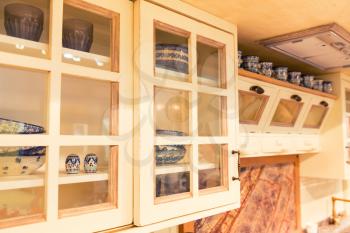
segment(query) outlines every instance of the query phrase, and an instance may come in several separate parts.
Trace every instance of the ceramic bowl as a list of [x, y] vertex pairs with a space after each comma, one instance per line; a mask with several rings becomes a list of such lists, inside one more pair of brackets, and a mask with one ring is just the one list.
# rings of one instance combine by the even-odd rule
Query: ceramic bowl
[[87, 21], [79, 19], [65, 19], [63, 22], [63, 34], [62, 39], [63, 47], [82, 51], [87, 52], [89, 52], [91, 48], [93, 41], [93, 24]]
[[259, 61], [259, 57], [257, 56], [243, 56], [243, 65], [242, 63], [243, 68], [252, 72], [258, 73], [259, 71], [259, 66], [260, 68]]
[[261, 62], [260, 65], [259, 70], [260, 68], [259, 73], [260, 73], [266, 76], [271, 77], [272, 77], [273, 73], [273, 63], [271, 62]]
[[302, 75], [302, 80], [303, 86], [309, 88], [313, 88], [313, 86], [314, 76], [310, 75], [304, 75], [303, 77]]
[[4, 24], [7, 35], [29, 40], [35, 41], [39, 41], [43, 30], [44, 14], [42, 10], [38, 8], [31, 5], [19, 3], [12, 3], [14, 4], [9, 4], [5, 6], [4, 11]]
[[184, 136], [185, 134], [185, 133], [180, 131], [170, 130], [157, 129], [156, 131], [156, 135], [159, 136]]
[[323, 91], [330, 94], [333, 92], [333, 83], [330, 81], [324, 81], [323, 84]]
[[289, 82], [294, 84], [296, 85], [300, 85], [301, 81], [301, 72], [289, 72], [288, 75], [288, 80]]
[[165, 145], [159, 146], [161, 145], [157, 146], [156, 147], [156, 163], [157, 165], [172, 164], [176, 163], [185, 157], [186, 149], [184, 145]]
[[313, 85], [312, 83], [313, 87], [312, 88], [319, 91], [323, 91], [323, 80], [313, 80]]
[[25, 175], [29, 175], [33, 173], [43, 165], [45, 161], [45, 157], [46, 149], [45, 147], [11, 147], [7, 148], [3, 147], [0, 153], [0, 176], [12, 176]]
[[45, 133], [45, 131], [43, 127], [37, 125], [25, 123], [23, 122], [0, 118], [0, 134], [36, 134]]
[[189, 60], [188, 55], [188, 46], [177, 44], [162, 44], [158, 43], [160, 44], [156, 44], [156, 67], [164, 69], [182, 73], [187, 74], [189, 73], [188, 64]]

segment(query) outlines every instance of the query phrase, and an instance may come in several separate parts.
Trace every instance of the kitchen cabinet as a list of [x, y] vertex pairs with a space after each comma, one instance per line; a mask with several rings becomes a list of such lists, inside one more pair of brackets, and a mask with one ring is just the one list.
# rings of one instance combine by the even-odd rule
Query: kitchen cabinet
[[239, 69], [239, 80], [240, 124], [240, 149], [243, 157], [282, 155], [315, 153], [321, 151], [320, 135], [322, 127], [328, 117], [334, 103], [335, 95], [317, 91], [298, 86], [244, 70]]
[[[71, 0], [30, 0], [25, 2], [40, 9], [44, 15], [43, 30], [39, 42], [7, 35], [2, 27], [0, 31], [0, 70], [2, 74], [0, 80], [0, 132], [0, 173], [0, 232], [54, 232], [56, 228], [61, 232], [91, 232], [131, 224], [133, 220], [132, 204], [132, 135], [132, 101], [126, 101], [132, 99], [132, 41], [133, 3], [125, 0], [89, 1]], [[91, 33], [75, 35], [65, 33], [67, 20], [72, 18], [93, 25]], [[87, 43], [92, 43], [90, 49], [85, 50], [74, 43], [76, 36], [87, 37]], [[0, 12], [4, 11], [4, 7], [11, 3], [24, 1], [5, 0], [0, 3]], [[21, 131], [19, 121], [32, 124], [23, 129], [32, 134], [26, 134]], [[0, 16], [2, 24], [6, 18], [2, 12]], [[67, 21], [72, 28], [77, 22]], [[16, 120], [10, 123], [5, 119]], [[35, 125], [40, 126], [37, 131]], [[80, 159], [80, 164], [75, 163]]]
[[[301, 162], [300, 166], [301, 170], [301, 175], [311, 177], [318, 177], [330, 179], [349, 179], [350, 175], [349, 164], [349, 116], [350, 108], [349, 110], [350, 90], [350, 78], [347, 74], [339, 73], [337, 74], [333, 74], [322, 76], [322, 79], [333, 81], [334, 91], [339, 97], [334, 103], [332, 108], [328, 110], [328, 119], [325, 123], [320, 132], [321, 135], [320, 142], [322, 146], [322, 150], [318, 153], [309, 155], [305, 155], [301, 157]], [[325, 111], [325, 104], [324, 102], [320, 108], [320, 104], [319, 100], [314, 103], [319, 109], [317, 113], [319, 117], [313, 119], [317, 120], [322, 117], [323, 112], [321, 110]]]
[[[189, 17], [174, 11], [146, 1], [138, 1], [136, 5], [135, 50], [135, 107], [134, 111], [135, 135], [134, 139], [135, 163], [135, 224], [141, 226], [169, 220], [177, 217], [202, 213], [208, 210], [226, 206], [229, 210], [239, 206], [239, 181], [232, 178], [238, 176], [238, 155], [231, 152], [238, 148], [238, 106], [235, 64], [231, 54], [236, 54], [236, 30], [233, 26], [227, 30], [222, 30], [218, 20], [206, 21], [196, 20], [196, 15], [204, 13], [192, 8]], [[181, 12], [185, 12], [188, 6], [179, 4], [182, 8]]]

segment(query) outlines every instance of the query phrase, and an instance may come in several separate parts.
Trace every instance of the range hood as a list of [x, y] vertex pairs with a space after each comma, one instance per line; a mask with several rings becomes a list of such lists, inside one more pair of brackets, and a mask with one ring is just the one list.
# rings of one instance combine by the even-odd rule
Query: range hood
[[260, 41], [260, 44], [264, 45], [264, 46], [292, 57], [323, 70], [336, 70], [342, 68], [346, 68], [350, 67], [350, 33], [337, 24], [333, 23], [333, 24], [324, 25], [304, 30], [267, 39]]

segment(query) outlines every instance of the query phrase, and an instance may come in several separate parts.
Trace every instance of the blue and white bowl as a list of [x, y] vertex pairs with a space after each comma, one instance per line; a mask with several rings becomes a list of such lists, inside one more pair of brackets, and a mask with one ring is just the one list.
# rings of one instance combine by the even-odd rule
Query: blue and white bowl
[[185, 133], [180, 131], [170, 130], [157, 129], [156, 131], [156, 135], [159, 136], [185, 136]]
[[189, 72], [188, 61], [189, 63], [188, 52], [188, 46], [184, 45], [176, 44], [162, 44], [158, 43], [160, 44], [156, 44], [156, 57], [155, 55], [156, 63], [156, 67], [181, 73], [188, 74]]
[[98, 158], [96, 154], [92, 153], [85, 155], [84, 164], [84, 169], [85, 173], [96, 173], [97, 171]]
[[38, 134], [45, 133], [45, 131], [43, 127], [36, 125], [18, 121], [2, 118], [0, 118], [0, 134]]
[[29, 175], [33, 173], [42, 166], [45, 162], [46, 147], [2, 147], [0, 153], [0, 176], [10, 176]]
[[78, 174], [80, 171], [80, 160], [79, 156], [74, 154], [69, 154], [71, 155], [68, 155], [65, 162], [66, 172], [68, 174]]
[[176, 163], [184, 158], [186, 151], [186, 149], [184, 145], [160, 145], [156, 146], [156, 164], [159, 165], [172, 164]]

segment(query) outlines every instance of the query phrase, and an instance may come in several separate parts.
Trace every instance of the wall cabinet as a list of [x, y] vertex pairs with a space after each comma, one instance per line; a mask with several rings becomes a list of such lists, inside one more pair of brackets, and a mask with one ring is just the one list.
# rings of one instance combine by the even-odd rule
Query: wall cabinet
[[[318, 177], [330, 179], [350, 179], [349, 150], [349, 120], [350, 80], [350, 76], [341, 73], [339, 74], [326, 75], [322, 77], [325, 80], [331, 80], [333, 83], [335, 92], [339, 97], [334, 103], [333, 107], [329, 111], [329, 117], [321, 131], [322, 138], [321, 136], [322, 151], [316, 154], [306, 155], [301, 157], [301, 175], [311, 177]], [[312, 123], [315, 125], [324, 113], [325, 102], [320, 103], [317, 101], [314, 106], [318, 106], [316, 111], [315, 109], [313, 114], [319, 116], [314, 118], [316, 121]]]
[[236, 49], [236, 29], [230, 33], [208, 25], [216, 22], [204, 23], [146, 1], [138, 1], [136, 15], [135, 49], [136, 53], [135, 76], [135, 130], [134, 147], [136, 163], [135, 168], [135, 224], [141, 226], [224, 206], [231, 209], [239, 206], [239, 181], [231, 179], [238, 176], [237, 155], [231, 153], [238, 148], [237, 128], [237, 100], [234, 61], [231, 56]]
[[298, 154], [306, 154], [319, 152], [321, 148], [320, 137], [321, 129], [325, 122], [333, 106], [335, 95], [332, 95], [298, 86], [288, 83], [243, 70], [239, 70], [239, 85], [240, 129], [240, 148], [242, 155], [247, 157], [279, 155]]
[[[133, 220], [132, 209], [132, 136], [132, 85], [132, 31], [133, 3], [125, 0], [88, 1], [68, 0], [35, 0], [23, 1], [7, 0], [0, 3], [0, 20], [2, 25], [9, 20], [4, 14], [4, 8], [12, 3], [25, 2], [43, 13], [43, 28], [39, 39], [18, 38], [24, 34], [10, 34], [1, 26], [0, 33], [0, 70], [2, 74], [0, 81], [0, 232], [55, 232], [55, 228], [61, 232], [91, 232], [131, 224]], [[71, 32], [69, 27], [83, 27], [87, 24], [92, 27], [91, 33]], [[84, 45], [76, 44], [77, 37], [84, 41]], [[23, 126], [20, 122], [31, 124]], [[80, 159], [80, 164], [75, 163]]]

